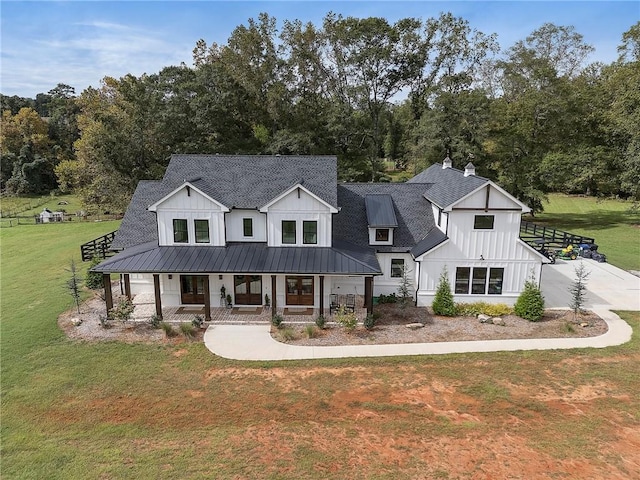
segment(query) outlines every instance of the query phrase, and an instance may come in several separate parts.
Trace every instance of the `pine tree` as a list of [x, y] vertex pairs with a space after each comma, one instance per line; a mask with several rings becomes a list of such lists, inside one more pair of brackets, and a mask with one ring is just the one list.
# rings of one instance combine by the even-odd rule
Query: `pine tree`
[[437, 315], [452, 316], [456, 315], [456, 309], [448, 277], [446, 266], [441, 273], [438, 286], [432, 305], [433, 312]]
[[524, 319], [534, 322], [539, 321], [544, 316], [544, 297], [543, 297], [540, 289], [534, 279], [533, 272], [532, 273], [530, 279], [525, 281], [524, 288], [517, 300], [514, 306], [514, 310], [515, 314]]
[[569, 290], [571, 297], [570, 307], [574, 314], [574, 321], [577, 319], [578, 315], [582, 312], [586, 297], [586, 281], [589, 276], [590, 272], [586, 271], [584, 264], [581, 261], [578, 266], [574, 268], [575, 275], [577, 276], [569, 288]]

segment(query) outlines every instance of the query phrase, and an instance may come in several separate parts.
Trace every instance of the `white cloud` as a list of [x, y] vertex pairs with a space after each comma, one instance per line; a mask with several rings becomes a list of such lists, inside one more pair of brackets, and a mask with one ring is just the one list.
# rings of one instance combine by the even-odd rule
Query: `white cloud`
[[35, 97], [37, 93], [46, 92], [59, 83], [66, 83], [76, 88], [77, 94], [90, 85], [96, 87], [104, 76], [120, 77], [129, 73], [138, 76], [144, 73], [156, 73], [164, 67], [182, 62], [190, 63], [192, 45], [173, 44], [164, 34], [128, 25], [106, 22], [94, 21], [75, 23], [44, 36], [40, 36], [25, 44], [17, 45], [3, 38], [2, 71], [2, 83], [0, 90], [3, 94]]

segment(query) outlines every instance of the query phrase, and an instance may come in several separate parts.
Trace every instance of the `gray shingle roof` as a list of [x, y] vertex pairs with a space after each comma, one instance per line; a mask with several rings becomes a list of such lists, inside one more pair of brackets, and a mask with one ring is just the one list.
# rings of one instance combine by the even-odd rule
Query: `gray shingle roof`
[[302, 183], [304, 187], [332, 206], [337, 207], [336, 185], [337, 181], [337, 160], [335, 156], [273, 156], [251, 155], [173, 155], [163, 178], [163, 183], [172, 186], [169, 191], [179, 187], [186, 180], [191, 182], [209, 196], [230, 208], [260, 208], [297, 183]]
[[434, 203], [441, 208], [445, 208], [461, 199], [465, 196], [490, 181], [483, 177], [472, 175], [465, 177], [463, 171], [453, 168], [449, 168], [443, 169], [440, 164], [435, 164], [410, 179], [407, 183], [418, 183], [427, 184], [424, 193], [425, 198]]
[[153, 241], [124, 251], [94, 267], [93, 271], [105, 273], [267, 273], [361, 275], [380, 275], [381, 271], [375, 256], [365, 256], [360, 252], [332, 247], [269, 247], [263, 243], [231, 243], [224, 247], [202, 246], [157, 246]]
[[160, 181], [143, 181], [139, 183], [128, 207], [124, 217], [112, 243], [111, 249], [118, 250], [151, 241], [158, 242], [156, 217], [154, 213], [147, 210], [147, 207], [160, 198], [169, 193]]
[[[397, 183], [361, 184], [339, 184], [338, 189], [338, 202], [341, 208], [340, 212], [334, 216], [333, 227], [333, 237], [334, 243], [339, 240], [344, 240], [363, 248], [370, 249], [374, 248], [381, 252], [407, 252], [428, 234], [435, 226], [431, 208], [429, 203], [423, 196], [426, 186], [422, 184]], [[392, 198], [394, 211], [397, 221], [397, 226], [394, 230], [394, 246], [369, 246], [368, 225], [365, 200], [367, 195], [387, 195]]]
[[383, 227], [397, 227], [397, 221], [393, 204], [393, 200], [391, 196], [387, 194], [369, 194], [365, 196], [365, 205], [368, 223], [370, 227], [374, 228]]
[[444, 232], [437, 228], [433, 228], [426, 236], [411, 249], [411, 253], [415, 258], [429, 251], [438, 245], [449, 239]]

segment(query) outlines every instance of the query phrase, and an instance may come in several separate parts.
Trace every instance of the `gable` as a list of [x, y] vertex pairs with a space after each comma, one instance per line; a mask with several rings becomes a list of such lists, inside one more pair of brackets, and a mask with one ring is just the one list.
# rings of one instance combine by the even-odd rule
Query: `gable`
[[182, 210], [221, 211], [226, 212], [230, 210], [225, 206], [208, 196], [199, 189], [187, 181], [186, 183], [174, 190], [164, 197], [148, 207], [148, 211], [171, 210]]
[[319, 197], [308, 190], [302, 185], [298, 184], [290, 188], [276, 197], [260, 209], [261, 212], [276, 212], [280, 211], [295, 212], [324, 212], [337, 213], [337, 210]]
[[514, 210], [526, 213], [530, 211], [528, 207], [504, 190], [489, 180], [486, 184], [469, 193], [448, 207], [446, 211], [463, 209], [478, 210]]

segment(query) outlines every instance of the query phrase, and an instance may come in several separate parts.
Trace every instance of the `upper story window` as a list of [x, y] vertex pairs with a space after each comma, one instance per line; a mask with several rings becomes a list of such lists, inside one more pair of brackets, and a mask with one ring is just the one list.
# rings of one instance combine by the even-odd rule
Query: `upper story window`
[[282, 220], [282, 244], [296, 244], [296, 221]]
[[393, 278], [401, 278], [403, 275], [405, 264], [404, 259], [391, 259], [391, 275], [389, 275]]
[[246, 237], [253, 237], [253, 219], [251, 218], [243, 218], [243, 236]]
[[188, 236], [187, 219], [173, 219], [173, 223], [174, 243], [188, 243]]
[[389, 229], [376, 229], [375, 232], [375, 241], [378, 242], [385, 242], [389, 241]]
[[317, 244], [317, 221], [303, 221], [303, 244]]
[[196, 243], [210, 243], [209, 226], [209, 221], [205, 219], [194, 219], [195, 233], [195, 239]]
[[475, 215], [474, 220], [474, 229], [486, 229], [490, 230], [494, 228], [494, 215]]

